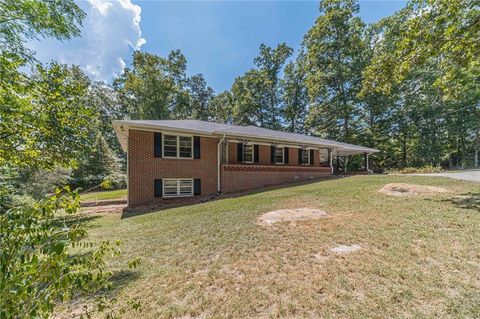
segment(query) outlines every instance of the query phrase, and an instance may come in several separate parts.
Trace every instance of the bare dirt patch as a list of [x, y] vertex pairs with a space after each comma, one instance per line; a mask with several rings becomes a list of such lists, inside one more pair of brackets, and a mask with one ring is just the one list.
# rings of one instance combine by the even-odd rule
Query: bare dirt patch
[[269, 226], [276, 223], [283, 222], [291, 222], [309, 220], [321, 218], [327, 216], [327, 212], [321, 210], [308, 208], [299, 208], [295, 209], [286, 209], [273, 211], [263, 214], [259, 219], [260, 224]]
[[388, 195], [399, 196], [412, 195], [425, 194], [444, 193], [449, 192], [447, 189], [440, 187], [421, 185], [401, 183], [388, 183], [384, 187], [378, 191]]
[[115, 205], [105, 205], [101, 206], [85, 207], [83, 208], [82, 212], [87, 213], [122, 213], [126, 206], [125, 204], [119, 204]]
[[354, 244], [350, 245], [340, 245], [330, 249], [330, 251], [336, 254], [348, 254], [357, 251], [361, 249], [361, 246], [357, 244]]

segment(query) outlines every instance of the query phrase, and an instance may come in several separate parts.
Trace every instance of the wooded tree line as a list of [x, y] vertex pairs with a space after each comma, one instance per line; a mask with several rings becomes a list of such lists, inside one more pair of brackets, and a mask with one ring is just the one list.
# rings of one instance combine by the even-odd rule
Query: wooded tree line
[[134, 52], [130, 67], [110, 85], [96, 85], [90, 94], [102, 96], [96, 106], [106, 116], [102, 130], [111, 147], [118, 151], [109, 123], [110, 119], [197, 119], [244, 125], [252, 125], [301, 133], [378, 148], [382, 151], [374, 157], [374, 166], [380, 169], [427, 165], [449, 167], [473, 166], [478, 155], [480, 122], [479, 91], [479, 67], [478, 42], [480, 18], [478, 4], [474, 1], [412, 1], [402, 10], [374, 24], [366, 25], [359, 16], [359, 5], [355, 0], [325, 0], [320, 2], [320, 15], [304, 37], [300, 51], [296, 52], [284, 43], [272, 48], [262, 44], [254, 61], [255, 67], [235, 79], [231, 89], [217, 94], [208, 86], [202, 74], [187, 76], [187, 60], [179, 50], [172, 51], [166, 58], [143, 52]]

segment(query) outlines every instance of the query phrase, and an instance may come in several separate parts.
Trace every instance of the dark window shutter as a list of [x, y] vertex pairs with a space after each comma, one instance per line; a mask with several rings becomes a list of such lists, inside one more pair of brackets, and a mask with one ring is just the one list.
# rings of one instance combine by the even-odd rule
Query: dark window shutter
[[162, 197], [163, 191], [163, 186], [162, 179], [155, 179], [154, 182], [154, 197]]
[[275, 164], [275, 146], [273, 145], [272, 144], [270, 148], [271, 158], [271, 163], [274, 164]]
[[259, 145], [254, 145], [254, 163], [258, 163], [259, 161]]
[[308, 164], [313, 165], [314, 163], [314, 150], [310, 150], [309, 161], [311, 162]]
[[194, 195], [201, 195], [201, 179], [194, 179]]
[[199, 136], [195, 136], [193, 137], [194, 151], [194, 159], [200, 159], [200, 138]]
[[154, 132], [154, 157], [162, 157], [162, 133], [158, 132]]
[[298, 149], [298, 164], [302, 164], [302, 149], [300, 149], [302, 148]]
[[237, 161], [238, 163], [242, 163], [243, 161], [243, 144], [241, 143], [237, 143]]
[[284, 149], [284, 164], [288, 164], [289, 162], [289, 150], [286, 146]]

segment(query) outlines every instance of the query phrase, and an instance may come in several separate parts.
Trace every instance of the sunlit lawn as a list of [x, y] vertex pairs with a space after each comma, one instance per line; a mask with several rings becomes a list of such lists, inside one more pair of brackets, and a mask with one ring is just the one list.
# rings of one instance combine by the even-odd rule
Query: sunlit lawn
[[[358, 176], [274, 190], [125, 218], [111, 214], [92, 220], [91, 239], [123, 239], [123, 256], [110, 262], [114, 270], [126, 270], [126, 261], [138, 256], [143, 259], [143, 264], [131, 274], [124, 271], [118, 296], [121, 300], [138, 297], [142, 304], [141, 318], [320, 318], [432, 318], [480, 318], [480, 213], [479, 209], [480, 185], [446, 178], [393, 176]], [[316, 207], [331, 213], [326, 218], [266, 228], [257, 224], [257, 217], [276, 208]], [[378, 193], [378, 189], [390, 182], [404, 182], [446, 187], [453, 193], [413, 197], [393, 197]], [[360, 244], [362, 250], [346, 255], [334, 255], [329, 249], [341, 244]], [[468, 193], [467, 197], [451, 200], [453, 196]]]
[[127, 197], [127, 190], [125, 189], [120, 189], [118, 190], [106, 191], [90, 192], [80, 195], [81, 201], [86, 201], [107, 200], [117, 200], [126, 199]]

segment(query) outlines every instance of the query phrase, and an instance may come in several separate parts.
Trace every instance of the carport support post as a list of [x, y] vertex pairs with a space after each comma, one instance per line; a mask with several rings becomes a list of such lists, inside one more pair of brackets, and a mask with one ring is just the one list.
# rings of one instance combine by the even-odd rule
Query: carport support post
[[364, 153], [364, 161], [365, 169], [368, 173], [369, 169], [368, 156], [368, 153]]

